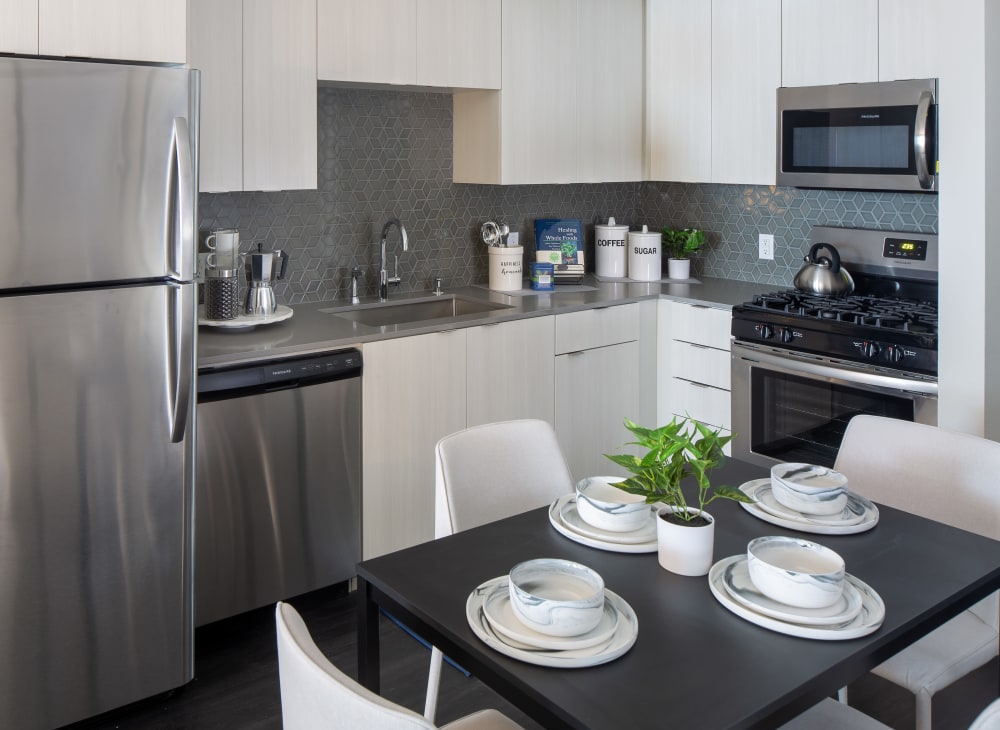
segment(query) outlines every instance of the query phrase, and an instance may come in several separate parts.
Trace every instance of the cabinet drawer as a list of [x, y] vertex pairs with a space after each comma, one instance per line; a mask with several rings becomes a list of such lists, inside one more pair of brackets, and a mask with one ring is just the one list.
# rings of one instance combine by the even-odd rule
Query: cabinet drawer
[[671, 301], [670, 314], [670, 336], [675, 339], [708, 346], [723, 350], [730, 351], [731, 310]]
[[672, 411], [677, 415], [690, 417], [717, 428], [731, 428], [731, 395], [730, 391], [675, 377], [670, 379], [670, 403]]
[[731, 382], [731, 355], [728, 351], [676, 340], [672, 340], [670, 344], [666, 366], [669, 373], [673, 376], [723, 389], [729, 390]]
[[555, 315], [555, 355], [639, 340], [639, 303], [614, 306]]

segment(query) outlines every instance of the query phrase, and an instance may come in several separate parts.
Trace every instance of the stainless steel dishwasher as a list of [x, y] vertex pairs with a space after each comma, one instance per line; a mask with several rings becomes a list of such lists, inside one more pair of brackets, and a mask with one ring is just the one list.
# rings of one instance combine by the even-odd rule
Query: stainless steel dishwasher
[[317, 355], [199, 372], [198, 385], [195, 505], [195, 622], [198, 626], [353, 577], [360, 554], [361, 410], [361, 352], [351, 349]]

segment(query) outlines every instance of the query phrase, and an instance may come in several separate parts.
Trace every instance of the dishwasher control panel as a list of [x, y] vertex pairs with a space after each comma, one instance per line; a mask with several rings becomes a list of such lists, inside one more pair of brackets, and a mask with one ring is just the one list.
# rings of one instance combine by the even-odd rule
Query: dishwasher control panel
[[259, 364], [240, 365], [214, 370], [199, 370], [197, 391], [200, 401], [226, 395], [230, 397], [237, 394], [233, 391], [263, 392], [276, 387], [293, 387], [297, 385], [311, 384], [344, 378], [360, 376], [362, 368], [362, 356], [360, 350], [350, 349], [329, 353], [271, 361]]

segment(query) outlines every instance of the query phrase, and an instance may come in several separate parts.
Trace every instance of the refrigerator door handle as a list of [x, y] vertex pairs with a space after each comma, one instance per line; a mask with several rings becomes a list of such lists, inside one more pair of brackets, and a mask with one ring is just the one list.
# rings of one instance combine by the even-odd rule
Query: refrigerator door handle
[[187, 119], [178, 116], [173, 123], [172, 153], [176, 176], [172, 194], [177, 196], [171, 202], [173, 221], [173, 230], [169, 253], [170, 257], [169, 265], [172, 278], [182, 281], [190, 281], [194, 278], [195, 226], [195, 179], [192, 147]]
[[181, 285], [169, 283], [168, 288], [170, 303], [168, 314], [168, 330], [170, 339], [168, 350], [170, 379], [172, 386], [168, 395], [169, 399], [171, 442], [180, 443], [185, 436], [192, 391], [194, 324], [194, 300], [191, 294], [191, 285]]

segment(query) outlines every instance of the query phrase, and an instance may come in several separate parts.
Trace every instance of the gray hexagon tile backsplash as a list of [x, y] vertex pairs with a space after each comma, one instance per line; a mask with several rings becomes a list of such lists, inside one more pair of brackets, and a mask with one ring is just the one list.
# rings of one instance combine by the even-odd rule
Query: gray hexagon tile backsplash
[[[531, 249], [533, 220], [539, 217], [581, 218], [587, 229], [590, 269], [593, 264], [593, 223], [611, 216], [634, 227], [703, 227], [711, 245], [693, 264], [693, 273], [788, 286], [800, 265], [813, 224], [936, 232], [938, 216], [937, 195], [805, 190], [771, 187], [647, 182], [600, 184], [496, 186], [452, 183], [452, 106], [450, 94], [321, 87], [318, 91], [318, 190], [206, 194], [199, 196], [200, 229], [239, 228], [243, 251], [259, 244], [288, 251], [290, 260], [286, 279], [275, 286], [279, 302], [290, 304], [347, 298], [352, 266], [363, 268], [363, 296], [374, 296], [379, 254], [378, 237], [384, 222], [395, 215], [407, 227], [411, 249], [403, 254], [395, 229], [389, 235], [389, 267], [398, 254], [402, 293], [428, 290], [437, 275], [443, 278], [445, 288], [483, 282], [487, 279], [487, 255], [478, 230], [487, 219], [509, 224]], [[775, 234], [775, 261], [757, 260], [757, 233]]]

